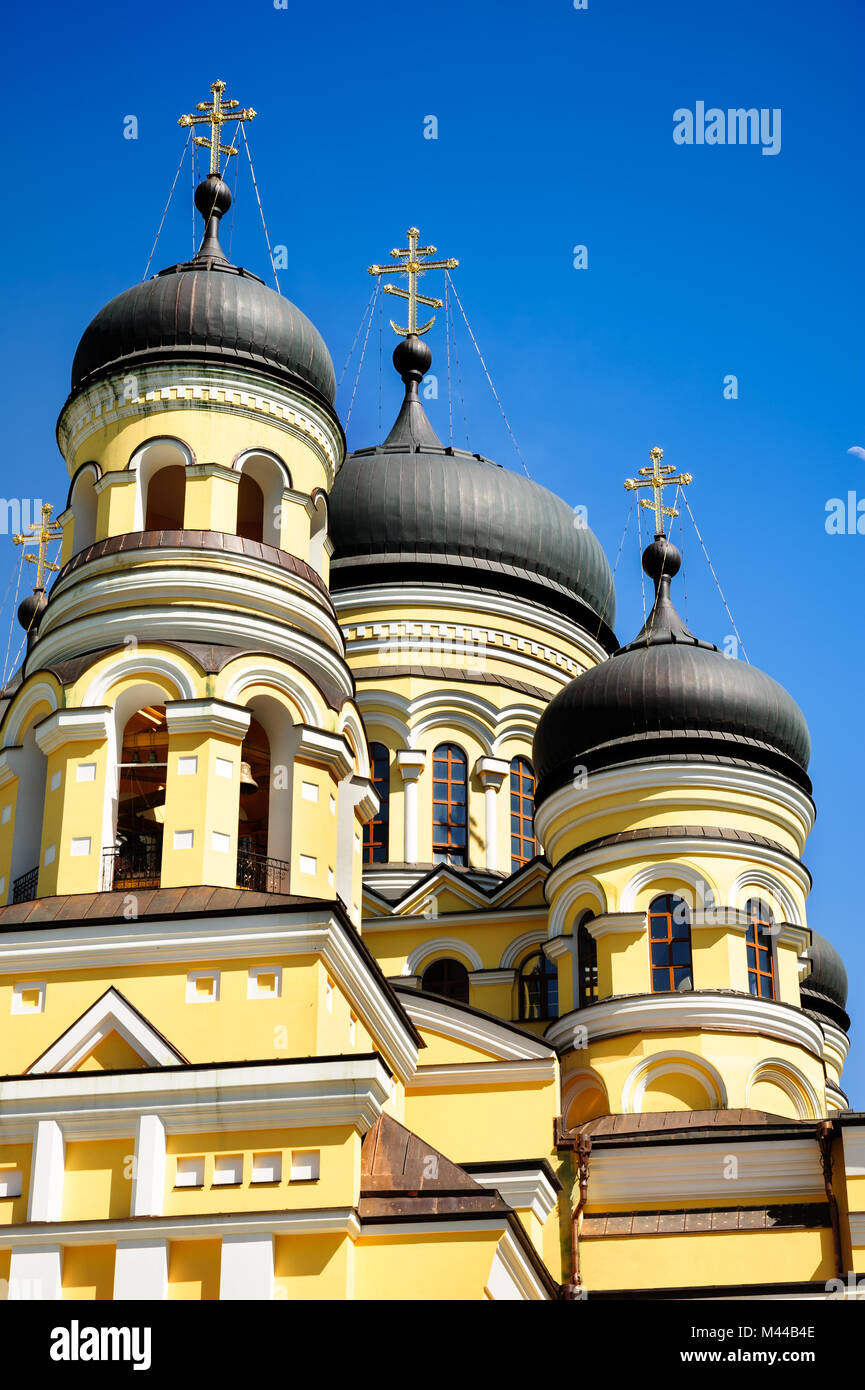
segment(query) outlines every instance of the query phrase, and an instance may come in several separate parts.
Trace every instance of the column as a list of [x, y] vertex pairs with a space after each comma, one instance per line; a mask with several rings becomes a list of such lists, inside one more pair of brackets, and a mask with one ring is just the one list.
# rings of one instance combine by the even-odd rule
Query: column
[[44, 1245], [13, 1249], [11, 1256], [8, 1297], [10, 1301], [59, 1301], [62, 1297], [62, 1253], [60, 1245]]
[[164, 1214], [164, 1203], [166, 1164], [166, 1133], [164, 1124], [158, 1115], [140, 1115], [137, 1123], [132, 1186], [131, 1217], [145, 1217], [160, 1216]]
[[239, 776], [242, 742], [250, 722], [250, 711], [212, 698], [167, 703], [166, 714], [169, 742], [161, 874], [161, 887], [200, 885], [235, 887], [237, 879], [237, 845], [240, 787]]
[[39, 1120], [36, 1126], [33, 1148], [27, 1223], [37, 1222], [60, 1221], [62, 1212], [65, 1159], [65, 1144], [62, 1129], [58, 1122], [53, 1120]]
[[220, 1300], [272, 1300], [274, 1296], [274, 1245], [272, 1233], [253, 1234], [223, 1235], [221, 1250]]
[[544, 956], [556, 965], [558, 976], [558, 1011], [561, 1016], [579, 1007], [578, 988], [578, 944], [576, 935], [554, 937], [543, 945]]
[[102, 849], [112, 848], [106, 817], [109, 758], [112, 712], [106, 707], [59, 709], [35, 726], [34, 737], [45, 758], [45, 795], [38, 891], [40, 895], [95, 892], [102, 888]]
[[166, 1239], [148, 1239], [144, 1240], [118, 1240], [116, 1248], [113, 1298], [118, 1301], [157, 1301], [167, 1299], [168, 1285], [168, 1244]]
[[478, 760], [475, 766], [475, 773], [484, 791], [485, 807], [485, 838], [486, 868], [496, 872], [499, 868], [497, 814], [497, 795], [509, 770], [508, 762], [490, 757], [485, 757]]
[[419, 858], [418, 835], [418, 784], [420, 776], [425, 766], [427, 754], [421, 750], [401, 750], [396, 753], [396, 764], [403, 782], [404, 792], [404, 863], [416, 863]]

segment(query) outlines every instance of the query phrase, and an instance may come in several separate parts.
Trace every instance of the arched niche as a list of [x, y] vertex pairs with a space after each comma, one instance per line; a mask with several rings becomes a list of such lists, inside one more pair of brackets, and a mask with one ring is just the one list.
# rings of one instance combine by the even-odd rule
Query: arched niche
[[324, 549], [328, 534], [328, 517], [327, 500], [323, 491], [319, 490], [313, 494], [314, 511], [311, 521], [310, 531], [309, 562], [312, 568], [319, 574], [324, 574]]
[[18, 777], [13, 841], [10, 870], [10, 884], [9, 901], [27, 900], [36, 896], [36, 882], [33, 870], [38, 874], [40, 863], [46, 784], [46, 758], [37, 743], [32, 722], [21, 737], [20, 745], [10, 752], [9, 760]]
[[248, 451], [238, 457], [233, 466], [241, 475], [238, 491], [237, 535], [281, 548], [281, 525], [283, 492], [292, 485], [289, 470], [278, 456], [265, 451]]
[[78, 469], [70, 488], [68, 507], [73, 512], [73, 530], [72, 553], [76, 554], [92, 545], [96, 539], [98, 504], [96, 486], [100, 473], [98, 465], [94, 462], [88, 462]]
[[130, 468], [138, 474], [135, 513], [135, 530], [183, 530], [186, 482], [186, 468], [194, 461], [191, 452], [181, 441], [167, 437], [151, 440], [137, 450], [130, 461]]

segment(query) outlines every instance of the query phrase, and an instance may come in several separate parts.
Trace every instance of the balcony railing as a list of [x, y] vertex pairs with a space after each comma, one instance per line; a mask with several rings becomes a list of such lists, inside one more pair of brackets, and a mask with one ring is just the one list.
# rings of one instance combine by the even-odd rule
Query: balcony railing
[[157, 843], [141, 842], [103, 850], [102, 875], [102, 891], [156, 888], [160, 887], [161, 860], [162, 846]]
[[12, 881], [12, 903], [15, 904], [29, 901], [36, 898], [39, 870], [38, 865]]
[[237, 887], [263, 893], [289, 894], [290, 864], [286, 861], [247, 852], [240, 852], [237, 861]]

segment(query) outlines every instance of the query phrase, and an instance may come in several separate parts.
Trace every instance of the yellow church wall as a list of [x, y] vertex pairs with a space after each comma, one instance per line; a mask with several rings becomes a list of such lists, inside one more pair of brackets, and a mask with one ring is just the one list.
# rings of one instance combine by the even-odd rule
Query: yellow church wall
[[372, 1236], [363, 1231], [356, 1244], [355, 1298], [365, 1300], [424, 1300], [435, 1297], [461, 1301], [483, 1299], [498, 1241], [495, 1233], [470, 1231], [424, 1235], [399, 1235], [399, 1226], [393, 1226], [386, 1235]]
[[344, 1300], [354, 1296], [355, 1248], [349, 1236], [341, 1233], [324, 1233], [316, 1235], [277, 1235], [274, 1241], [274, 1298], [282, 1300]]
[[468, 1063], [472, 1061], [487, 1062], [495, 1058], [495, 1054], [470, 1045], [459, 1040], [446, 1037], [426, 1029], [419, 1029], [425, 1045], [420, 1057], [422, 1066]]
[[454, 1087], [439, 1083], [434, 1089], [422, 1090], [412, 1085], [406, 1092], [405, 1125], [457, 1163], [515, 1159], [552, 1158], [553, 1120], [559, 1109], [558, 1084], [550, 1082], [540, 1085], [515, 1084], [498, 1087], [479, 1084]]
[[221, 1241], [217, 1239], [207, 1240], [169, 1241], [168, 1280], [167, 1297], [169, 1301], [211, 1301], [219, 1299], [221, 1262]]
[[130, 1214], [134, 1149], [134, 1139], [131, 1135], [128, 1139], [89, 1141], [71, 1141], [66, 1143], [62, 1220], [102, 1220], [127, 1218]]
[[[405, 927], [399, 925], [399, 918], [385, 918], [379, 928], [376, 919], [365, 918], [363, 926], [363, 938], [387, 976], [398, 977], [409, 956], [426, 942], [445, 937], [463, 942], [479, 955], [484, 969], [499, 969], [503, 955], [509, 946], [528, 931], [546, 932], [546, 915], [522, 913], [517, 907], [503, 919], [498, 912], [490, 921], [482, 908], [469, 912], [463, 911], [450, 915], [438, 909], [444, 906], [447, 896], [443, 893], [437, 897], [435, 915], [408, 918]], [[442, 956], [459, 954], [456, 950], [431, 948], [428, 958], [423, 959], [421, 969]], [[478, 998], [492, 998], [493, 986], [478, 987]], [[527, 946], [518, 959], [538, 949], [538, 944]], [[471, 971], [471, 957], [464, 954], [461, 958]], [[481, 1002], [476, 1007], [486, 1008]]]
[[22, 1224], [26, 1221], [28, 1204], [32, 1151], [32, 1144], [28, 1143], [0, 1145], [0, 1180], [11, 1171], [18, 1170], [21, 1174], [21, 1194], [17, 1197], [0, 1198], [0, 1227]]
[[237, 526], [238, 493], [241, 474], [235, 470], [216, 465], [198, 465], [187, 467], [184, 518], [184, 526], [190, 529], [210, 530], [232, 534], [236, 533]]
[[581, 1274], [588, 1290], [672, 1288], [686, 1286], [709, 1287], [719, 1285], [791, 1283], [829, 1279], [835, 1276], [834, 1249], [831, 1229], [696, 1233], [692, 1234], [588, 1238], [580, 1239]]
[[0, 1249], [0, 1301], [8, 1301], [10, 1267], [11, 1263], [11, 1249], [6, 1250]]
[[147, 1065], [143, 1058], [122, 1038], [113, 1030], [76, 1068], [77, 1071], [103, 1071], [141, 1069]]
[[[96, 483], [97, 507], [95, 535], [98, 541], [111, 536], [133, 533], [137, 528], [136, 522], [137, 474], [132, 470], [126, 470], [124, 465], [124, 470], [113, 473], [103, 473], [103, 477]], [[80, 548], [75, 537], [73, 518], [69, 543], [69, 551], [72, 555]]]
[[[293, 767], [293, 801], [291, 864], [291, 891], [295, 894], [333, 900], [336, 896], [337, 842], [338, 817], [330, 813], [330, 796], [337, 797], [339, 785], [326, 769], [308, 759], [297, 757]], [[302, 792], [304, 782], [318, 789], [318, 801], [305, 800]]]
[[[105, 739], [69, 740], [47, 757], [40, 868], [38, 888], [39, 896], [99, 891], [102, 876], [103, 822], [106, 790], [107, 746]], [[78, 769], [81, 764], [95, 765], [93, 780], [77, 781]], [[46, 864], [46, 852], [52, 845], [55, 851], [52, 863]]]
[[[160, 885], [165, 888], [193, 884], [235, 887], [237, 880], [237, 850], [239, 799], [239, 770], [242, 737], [205, 732], [173, 731], [169, 724], [169, 740]], [[196, 758], [196, 771], [191, 775], [180, 775], [181, 759]], [[231, 777], [217, 776], [217, 758], [231, 764]], [[191, 832], [193, 842], [187, 846], [187, 838]]]
[[317, 1023], [315, 1056], [332, 1056], [355, 1051], [360, 1053], [377, 1050], [376, 1044], [353, 1006], [333, 979], [324, 963], [320, 961], [316, 963], [316, 1015]]
[[109, 1244], [99, 1245], [66, 1246], [63, 1250], [62, 1269], [62, 1299], [73, 1301], [110, 1301], [113, 1296], [115, 1264], [115, 1246]]
[[[166, 1142], [167, 1159], [164, 1215], [168, 1216], [261, 1211], [299, 1210], [311, 1207], [354, 1206], [359, 1195], [361, 1135], [351, 1126], [306, 1127], [292, 1129], [168, 1135]], [[282, 1157], [282, 1179], [277, 1183], [252, 1181], [253, 1155], [279, 1153]], [[217, 1156], [242, 1156], [244, 1178], [239, 1185], [214, 1182], [214, 1163]], [[176, 1186], [177, 1160], [188, 1157], [204, 1159], [204, 1181], [201, 1187]], [[319, 1153], [319, 1179], [291, 1179], [291, 1157], [312, 1151]]]

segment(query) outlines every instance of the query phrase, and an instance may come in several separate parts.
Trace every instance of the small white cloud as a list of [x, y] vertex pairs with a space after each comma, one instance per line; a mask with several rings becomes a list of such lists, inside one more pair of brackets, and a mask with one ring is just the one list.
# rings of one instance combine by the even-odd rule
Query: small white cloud
[[864, 461], [865, 461], [865, 447], [861, 446], [852, 446], [847, 450], [848, 454], [852, 455]]

